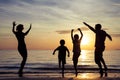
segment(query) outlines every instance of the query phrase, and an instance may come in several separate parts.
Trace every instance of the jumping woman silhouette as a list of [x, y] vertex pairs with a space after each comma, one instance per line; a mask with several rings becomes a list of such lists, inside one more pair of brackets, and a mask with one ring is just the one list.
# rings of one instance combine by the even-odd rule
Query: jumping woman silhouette
[[[19, 77], [22, 77], [23, 75], [23, 69], [27, 59], [27, 50], [26, 45], [24, 39], [25, 37], [29, 32], [31, 28], [31, 24], [30, 23], [30, 28], [25, 32], [26, 33], [22, 32], [24, 28], [25, 27], [21, 24], [18, 24], [17, 27], [15, 22], [13, 22], [13, 27], [12, 31], [15, 35], [18, 41], [18, 51], [22, 57], [22, 60], [21, 65], [18, 72]], [[16, 29], [15, 31], [15, 27], [16, 25]]]

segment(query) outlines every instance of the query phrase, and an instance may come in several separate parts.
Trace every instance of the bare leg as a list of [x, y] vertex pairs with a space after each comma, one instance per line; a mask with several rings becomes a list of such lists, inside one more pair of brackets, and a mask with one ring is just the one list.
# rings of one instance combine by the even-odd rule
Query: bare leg
[[74, 61], [73, 62], [76, 75], [76, 78], [78, 74], [77, 70], [77, 66], [78, 60]]
[[61, 60], [59, 58], [59, 68], [61, 68]]
[[99, 61], [98, 65], [100, 72], [101, 77], [103, 77], [103, 72], [101, 63]]
[[107, 76], [107, 67], [103, 58], [102, 57], [101, 61], [103, 64], [105, 71], [105, 76]]
[[22, 59], [24, 60], [22, 60], [20, 68], [18, 74], [19, 72], [19, 77], [22, 77], [23, 75], [23, 69], [25, 65], [27, 58], [26, 56], [25, 58]]
[[64, 63], [62, 63], [62, 76], [64, 79]]

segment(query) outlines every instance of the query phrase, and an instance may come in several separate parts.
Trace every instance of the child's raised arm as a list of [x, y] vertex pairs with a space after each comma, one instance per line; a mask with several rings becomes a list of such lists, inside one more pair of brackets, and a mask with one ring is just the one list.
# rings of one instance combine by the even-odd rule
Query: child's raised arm
[[82, 39], [83, 35], [83, 34], [80, 28], [77, 29], [79, 30], [81, 35], [80, 40]]

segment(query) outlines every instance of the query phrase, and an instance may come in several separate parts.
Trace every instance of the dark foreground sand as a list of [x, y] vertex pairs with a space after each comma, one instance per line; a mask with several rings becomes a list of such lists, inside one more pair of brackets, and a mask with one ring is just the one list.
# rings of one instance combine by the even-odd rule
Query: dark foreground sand
[[47, 74], [24, 74], [24, 77], [19, 78], [17, 75], [18, 74], [1, 74], [0, 76], [0, 80], [120, 80], [120, 73], [108, 73], [108, 77], [104, 77], [100, 78], [98, 73], [79, 73], [77, 77], [74, 77], [76, 76], [72, 73], [67, 73], [65, 74], [65, 78], [62, 78], [60, 73], [55, 74], [51, 73], [53, 74], [48, 73], [50, 74], [45, 73]]

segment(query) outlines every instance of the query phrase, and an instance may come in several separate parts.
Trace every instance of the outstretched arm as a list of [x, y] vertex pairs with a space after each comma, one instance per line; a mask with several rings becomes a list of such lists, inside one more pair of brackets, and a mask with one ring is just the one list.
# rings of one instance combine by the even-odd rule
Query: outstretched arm
[[73, 41], [73, 33], [74, 29], [72, 29], [71, 32], [71, 37]]
[[30, 28], [25, 32], [25, 35], [27, 35], [31, 29], [32, 25], [33, 24], [30, 24]]
[[13, 25], [12, 32], [15, 33], [15, 28], [16, 24], [14, 20]]
[[80, 28], [77, 29], [79, 30], [81, 35], [80, 40], [82, 39], [83, 35], [83, 34]]
[[94, 32], [96, 32], [96, 30], [85, 22], [82, 23], [85, 24], [88, 28]]
[[113, 41], [112, 40], [112, 37], [108, 34], [105, 35], [109, 38], [109, 40]]
[[57, 48], [53, 51], [53, 55], [54, 55], [57, 49]]

